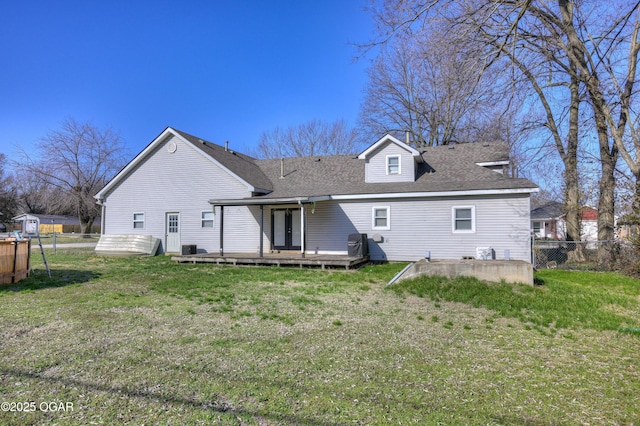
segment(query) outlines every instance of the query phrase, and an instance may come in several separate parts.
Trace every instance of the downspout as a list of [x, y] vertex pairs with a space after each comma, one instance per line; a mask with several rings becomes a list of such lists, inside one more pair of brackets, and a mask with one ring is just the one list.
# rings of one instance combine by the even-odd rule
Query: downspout
[[97, 199], [96, 203], [100, 206], [101, 206], [101, 227], [100, 234], [103, 235], [105, 234], [105, 229], [106, 219], [105, 221], [106, 213], [106, 207], [104, 203], [104, 200], [100, 198], [101, 199]]

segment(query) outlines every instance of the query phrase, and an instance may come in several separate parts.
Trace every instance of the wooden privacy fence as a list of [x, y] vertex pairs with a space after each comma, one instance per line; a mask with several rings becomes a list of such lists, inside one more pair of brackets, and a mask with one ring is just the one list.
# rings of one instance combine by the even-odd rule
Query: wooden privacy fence
[[29, 277], [30, 269], [30, 262], [31, 244], [30, 240], [17, 241], [9, 239], [0, 241], [0, 284], [7, 284], [16, 283], [21, 280]]

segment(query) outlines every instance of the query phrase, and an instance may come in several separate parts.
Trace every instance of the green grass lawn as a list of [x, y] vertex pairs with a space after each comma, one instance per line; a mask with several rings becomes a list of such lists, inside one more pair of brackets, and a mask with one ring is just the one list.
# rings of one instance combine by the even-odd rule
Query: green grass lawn
[[464, 424], [477, 425], [640, 424], [640, 281], [613, 274], [545, 270], [536, 274], [537, 286], [489, 284], [470, 279], [423, 278], [384, 287], [404, 264], [372, 265], [356, 271], [176, 264], [164, 256], [123, 259], [96, 257], [90, 249], [58, 250], [58, 254], [47, 253], [53, 279], [48, 279], [39, 254], [32, 254], [35, 271], [27, 281], [0, 289], [0, 391], [2, 406], [0, 424], [227, 424], [231, 425]]

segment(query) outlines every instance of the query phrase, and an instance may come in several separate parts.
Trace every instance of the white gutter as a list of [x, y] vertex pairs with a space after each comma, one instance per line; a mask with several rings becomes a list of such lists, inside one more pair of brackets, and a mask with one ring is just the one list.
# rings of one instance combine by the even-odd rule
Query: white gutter
[[511, 161], [505, 160], [502, 161], [480, 162], [475, 163], [476, 165], [484, 167], [502, 165], [509, 165]]
[[518, 189], [504, 189], [482, 190], [453, 191], [431, 192], [417, 192], [395, 193], [356, 194], [350, 195], [335, 195], [329, 196], [331, 200], [369, 199], [402, 198], [428, 198], [441, 197], [464, 196], [490, 195], [519, 194], [534, 193], [539, 192], [539, 188], [522, 188]]
[[257, 197], [237, 199], [211, 199], [208, 201], [210, 205], [217, 206], [223, 205], [226, 206], [262, 205], [291, 204], [312, 203], [318, 201], [326, 201], [332, 198], [329, 196], [320, 196], [316, 197], [293, 197], [271, 198]]

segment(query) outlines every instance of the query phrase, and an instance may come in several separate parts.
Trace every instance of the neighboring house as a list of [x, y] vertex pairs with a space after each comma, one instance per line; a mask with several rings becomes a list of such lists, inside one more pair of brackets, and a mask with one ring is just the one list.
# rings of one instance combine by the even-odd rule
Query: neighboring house
[[[534, 238], [541, 239], [566, 240], [566, 217], [563, 211], [563, 204], [559, 202], [553, 201], [531, 211], [531, 219], [532, 231]], [[597, 223], [598, 219], [598, 213], [596, 209], [585, 205], [581, 210], [580, 215], [581, 241], [597, 241], [598, 229]]]
[[492, 247], [497, 257], [530, 261], [530, 194], [539, 188], [527, 179], [510, 178], [502, 171], [509, 163], [508, 150], [504, 144], [461, 144], [428, 148], [420, 152], [388, 134], [359, 155], [318, 156], [267, 160], [258, 160], [169, 127], [158, 136], [104, 187], [95, 197], [102, 206], [102, 234], [148, 234], [161, 240], [160, 252], [181, 252], [181, 245], [196, 245], [199, 253], [256, 253], [279, 251], [347, 255], [348, 235], [367, 234], [371, 260], [410, 261], [421, 259], [428, 250], [434, 259], [458, 259], [476, 255], [478, 247]]
[[[63, 233], [80, 232], [80, 225], [79, 218], [76, 216], [44, 214], [27, 213], [12, 218], [13, 222], [19, 226], [23, 226], [27, 218], [32, 224], [37, 220], [40, 234], [57, 233]], [[92, 226], [92, 232], [100, 232], [99, 225], [101, 221], [101, 217], [97, 217], [94, 222], [94, 226]]]
[[564, 240], [566, 237], [566, 229], [563, 210], [563, 204], [558, 202], [553, 201], [532, 210], [531, 211], [531, 218], [532, 230], [534, 238], [543, 239]]

